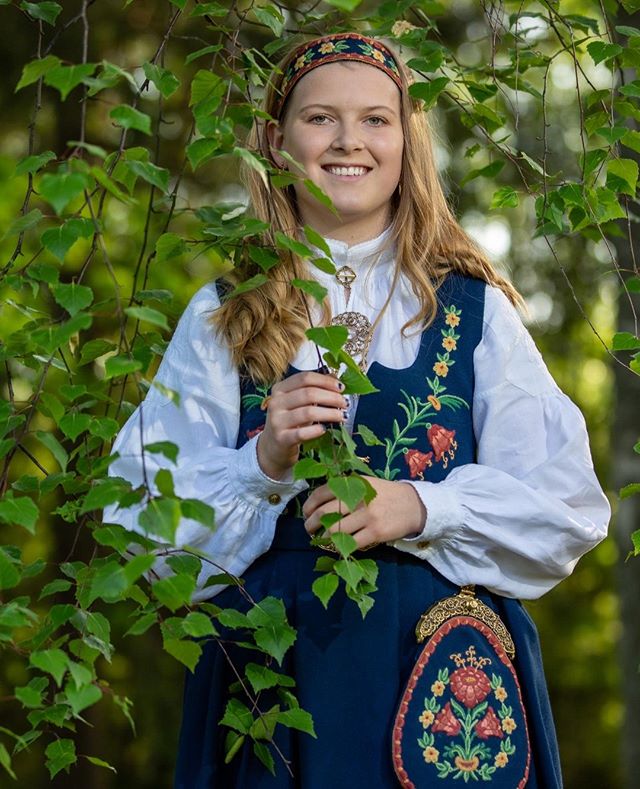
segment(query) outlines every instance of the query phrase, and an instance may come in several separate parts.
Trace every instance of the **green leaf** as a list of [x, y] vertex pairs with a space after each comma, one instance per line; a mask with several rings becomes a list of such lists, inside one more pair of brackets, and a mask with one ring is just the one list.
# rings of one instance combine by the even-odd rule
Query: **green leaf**
[[334, 564], [334, 572], [343, 579], [348, 586], [355, 589], [360, 581], [364, 578], [364, 573], [358, 561], [351, 559], [342, 559]]
[[18, 525], [22, 526], [32, 534], [35, 534], [35, 529], [39, 514], [38, 508], [32, 499], [28, 497], [20, 497], [14, 498], [12, 493], [8, 492], [0, 502], [0, 521], [12, 525]]
[[260, 247], [253, 245], [248, 245], [248, 252], [250, 259], [254, 262], [265, 272], [266, 272], [278, 264], [280, 259], [277, 253], [272, 249], [264, 247]]
[[126, 631], [125, 635], [141, 635], [149, 630], [149, 628], [155, 624], [158, 620], [157, 614], [150, 612], [142, 616]]
[[[275, 776], [275, 762], [267, 744], [254, 739], [253, 748], [254, 753], [270, 773]], [[262, 719], [259, 719], [258, 723], [262, 723]], [[245, 739], [242, 737], [238, 739]]]
[[44, 598], [55, 594], [58, 592], [64, 592], [71, 588], [72, 584], [70, 581], [63, 579], [57, 579], [45, 585], [39, 595], [38, 600], [40, 600]]
[[77, 716], [83, 710], [93, 705], [102, 699], [102, 693], [100, 688], [93, 684], [84, 685], [78, 688], [75, 684], [70, 682], [65, 689], [66, 697], [74, 715]]
[[135, 200], [122, 191], [110, 176], [105, 171], [98, 167], [90, 167], [90, 172], [96, 180], [103, 188], [117, 199], [128, 205], [135, 205]]
[[214, 44], [202, 48], [191, 53], [186, 57], [185, 61], [185, 65], [188, 65], [195, 60], [205, 55], [214, 53], [220, 51], [222, 45], [218, 44]]
[[179, 256], [183, 254], [188, 250], [185, 242], [181, 237], [174, 233], [164, 233], [158, 239], [155, 246], [157, 262], [160, 263]]
[[278, 714], [278, 721], [287, 727], [296, 729], [316, 737], [312, 718], [310, 714], [301, 708], [295, 708], [282, 711]]
[[161, 539], [173, 544], [175, 539], [175, 533], [179, 523], [181, 514], [179, 502], [174, 499], [155, 498], [149, 502], [145, 510], [140, 513], [138, 517], [138, 522], [149, 535], [156, 536]]
[[145, 75], [156, 87], [161, 94], [165, 99], [171, 96], [177, 90], [180, 85], [180, 80], [169, 70], [160, 66], [149, 63], [144, 63], [143, 68]]
[[365, 482], [362, 478], [355, 475], [350, 476], [334, 477], [329, 479], [327, 484], [329, 488], [339, 501], [343, 502], [349, 509], [352, 513], [356, 509], [359, 504], [364, 501], [367, 493], [367, 488]]
[[209, 112], [213, 112], [217, 107], [226, 88], [226, 82], [218, 75], [208, 70], [200, 69], [192, 79], [189, 106], [194, 106], [206, 101], [209, 102], [208, 107]]
[[205, 137], [195, 140], [187, 146], [187, 156], [194, 172], [200, 165], [221, 153], [221, 142], [219, 138], [208, 138]]
[[606, 186], [614, 191], [621, 192], [634, 197], [635, 195], [639, 172], [638, 163], [631, 159], [620, 158], [609, 161], [607, 165], [607, 177]]
[[163, 455], [173, 462], [175, 464], [177, 460], [179, 449], [177, 445], [172, 442], [166, 441], [162, 441], [144, 445], [145, 451], [152, 453], [158, 453]]
[[321, 602], [326, 610], [329, 601], [338, 588], [339, 582], [337, 575], [331, 574], [326, 574], [314, 581], [312, 585], [312, 592]]
[[80, 356], [80, 365], [84, 365], [109, 352], [113, 351], [116, 347], [114, 343], [103, 339], [93, 339], [82, 345]]
[[29, 85], [35, 82], [45, 75], [50, 70], [58, 66], [61, 62], [59, 58], [53, 55], [49, 55], [42, 59], [32, 61], [26, 64], [23, 68], [21, 77], [15, 89], [16, 92]]
[[73, 218], [68, 220], [61, 226], [47, 230], [41, 235], [41, 242], [45, 248], [61, 261], [63, 261], [67, 253], [79, 238], [90, 238], [96, 230], [92, 220]]
[[268, 277], [264, 274], [258, 274], [250, 278], [239, 284], [228, 294], [227, 298], [233, 298], [238, 295], [258, 288], [265, 284], [268, 280]]
[[155, 165], [150, 162], [134, 161], [126, 161], [127, 168], [135, 174], [157, 188], [165, 194], [168, 190], [169, 180], [170, 174], [168, 170], [164, 168]]
[[327, 289], [314, 280], [307, 280], [295, 278], [290, 282], [293, 286], [310, 295], [319, 303], [322, 304], [327, 296]]
[[128, 105], [120, 105], [111, 110], [109, 117], [113, 119], [117, 125], [125, 129], [133, 129], [151, 136], [151, 120], [149, 116], [142, 112]]
[[74, 740], [68, 739], [58, 739], [49, 744], [45, 750], [46, 758], [46, 766], [52, 779], [61, 771], [66, 769], [77, 761], [75, 746]]
[[206, 614], [195, 611], [187, 615], [182, 622], [182, 626], [185, 634], [197, 638], [218, 634], [210, 618]]
[[88, 77], [92, 75], [96, 68], [96, 64], [88, 63], [83, 64], [67, 66], [60, 64], [48, 70], [44, 76], [44, 81], [46, 85], [53, 87], [60, 92], [62, 101], [64, 101], [72, 90], [81, 83]]
[[267, 5], [262, 7], [256, 6], [252, 9], [258, 21], [270, 28], [276, 38], [281, 37], [284, 27], [284, 18], [282, 14], [278, 9], [271, 5]]
[[168, 469], [159, 469], [155, 475], [154, 480], [155, 487], [163, 496], [170, 497], [174, 497], [175, 494], [173, 482], [173, 477], [171, 473]]
[[143, 366], [142, 362], [129, 356], [120, 355], [110, 357], [106, 360], [105, 367], [105, 379], [127, 375], [141, 369]]
[[307, 258], [313, 256], [313, 250], [312, 250], [304, 244], [286, 235], [280, 231], [277, 231], [275, 235], [276, 246], [279, 248], [288, 250], [303, 258]]
[[22, 576], [18, 565], [8, 553], [0, 547], [0, 589], [10, 589], [15, 587], [20, 581]]
[[484, 177], [492, 179], [496, 177], [498, 173], [502, 170], [505, 164], [505, 160], [497, 160], [484, 167], [470, 171], [461, 181], [461, 186], [478, 177]]
[[615, 351], [626, 350], [634, 350], [640, 347], [640, 338], [629, 332], [620, 332], [615, 334], [614, 333], [611, 349]]
[[163, 329], [168, 331], [169, 327], [166, 316], [159, 311], [153, 308], [145, 306], [133, 306], [125, 309], [126, 314], [138, 320], [143, 321], [158, 326]]
[[125, 493], [129, 492], [131, 488], [130, 484], [121, 478], [112, 478], [101, 480], [91, 488], [86, 495], [80, 511], [82, 513], [98, 510], [115, 503], [119, 501]]
[[20, 4], [20, 8], [24, 10], [34, 19], [45, 21], [49, 25], [54, 26], [57, 18], [62, 10], [62, 6], [55, 2], [48, 1], [36, 3], [30, 3], [24, 0]]
[[304, 179], [303, 184], [310, 194], [322, 205], [323, 205], [329, 209], [337, 216], [339, 215], [335, 208], [331, 199], [321, 188], [310, 179]]
[[303, 229], [305, 235], [308, 241], [323, 252], [328, 258], [333, 257], [329, 246], [325, 239], [315, 230], [310, 225], [305, 225]]
[[36, 431], [35, 435], [42, 445], [46, 447], [51, 453], [60, 467], [62, 472], [66, 472], [69, 457], [67, 452], [55, 436], [51, 433], [43, 431]]
[[94, 294], [91, 288], [73, 283], [60, 283], [49, 286], [55, 301], [67, 311], [71, 316], [75, 316], [79, 312], [89, 306], [93, 301]]
[[152, 586], [152, 590], [155, 597], [164, 605], [174, 612], [183, 606], [190, 603], [196, 584], [195, 580], [192, 576], [183, 573], [162, 579], [156, 582]]
[[326, 0], [327, 4], [339, 9], [339, 10], [349, 12], [353, 11], [361, 4], [362, 0]]
[[353, 553], [357, 549], [357, 545], [356, 541], [352, 535], [342, 532], [336, 532], [331, 535], [332, 542], [342, 557], [346, 558]]
[[640, 555], [640, 529], [635, 531], [631, 534], [632, 542], [634, 548], [633, 555], [636, 556]]
[[266, 165], [257, 155], [248, 149], [236, 146], [233, 150], [233, 155], [241, 159], [244, 164], [258, 173], [262, 180], [266, 188], [269, 188]]
[[117, 770], [111, 765], [107, 762], [97, 757], [83, 755], [83, 758], [87, 759], [90, 763], [96, 766], [111, 770], [112, 772], [117, 773]]
[[623, 47], [617, 44], [611, 44], [600, 41], [588, 43], [587, 50], [597, 66], [599, 63], [607, 61], [619, 55], [623, 52]]
[[331, 274], [335, 274], [336, 270], [334, 263], [330, 260], [326, 258], [314, 258], [310, 261], [313, 266], [326, 273]]
[[505, 186], [498, 189], [493, 195], [492, 200], [490, 205], [490, 209], [495, 209], [505, 207], [517, 207], [519, 204], [519, 199], [518, 194], [511, 186]]
[[16, 167], [15, 174], [17, 176], [29, 173], [35, 173], [45, 166], [51, 161], [56, 159], [56, 154], [51, 151], [46, 151], [42, 153], [25, 157], [21, 160]]
[[111, 418], [105, 417], [95, 417], [89, 426], [89, 432], [93, 435], [107, 441], [111, 440], [117, 433], [119, 429], [119, 425], [117, 421]]
[[215, 510], [210, 506], [204, 502], [197, 499], [183, 499], [180, 504], [181, 512], [184, 517], [194, 520], [212, 529], [215, 527]]
[[336, 354], [341, 349], [348, 339], [348, 331], [346, 327], [340, 326], [332, 326], [328, 327], [316, 327], [306, 330], [306, 336], [310, 341]]
[[217, 613], [218, 620], [223, 626], [234, 629], [246, 628], [251, 629], [255, 627], [246, 615], [234, 609], [224, 609]]
[[69, 659], [65, 652], [56, 648], [46, 650], [33, 652], [29, 657], [30, 665], [52, 675], [59, 688], [65, 673], [68, 667]]
[[79, 435], [87, 430], [91, 422], [91, 416], [87, 414], [74, 411], [70, 411], [60, 421], [59, 426], [63, 433], [73, 441], [75, 441]]
[[232, 698], [227, 704], [224, 715], [219, 724], [232, 728], [242, 734], [248, 733], [253, 721], [253, 716], [250, 710], [238, 699]]
[[366, 446], [383, 446], [384, 444], [366, 425], [360, 424], [355, 434], [360, 436]]
[[293, 468], [293, 476], [295, 480], [302, 479], [313, 479], [325, 477], [327, 474], [327, 466], [309, 457], [305, 457], [298, 461]]
[[0, 743], [0, 764], [10, 776], [12, 778], [17, 781], [17, 777], [11, 766], [11, 757], [8, 752], [5, 745], [2, 743]]
[[5, 235], [5, 238], [23, 233], [36, 225], [42, 220], [43, 216], [42, 212], [38, 209], [33, 209], [23, 216], [18, 217], [17, 219], [13, 221]]
[[[104, 160], [107, 156], [106, 150], [100, 146], [76, 140], [71, 140], [66, 143], [70, 147], [79, 148], [85, 150], [93, 156]], [[86, 83], [89, 80], [85, 80]]]
[[441, 92], [445, 89], [449, 82], [449, 77], [438, 77], [426, 82], [421, 82], [415, 83], [409, 87], [409, 94], [413, 97], [426, 103], [424, 109], [429, 109], [437, 100]]
[[627, 485], [620, 489], [619, 494], [621, 499], [625, 499], [630, 497], [634, 495], [640, 494], [640, 483], [632, 483]]
[[47, 174], [43, 175], [40, 182], [39, 191], [41, 195], [54, 209], [59, 216], [69, 204], [77, 197], [89, 186], [90, 182], [89, 178], [83, 173], [66, 172], [66, 173]]

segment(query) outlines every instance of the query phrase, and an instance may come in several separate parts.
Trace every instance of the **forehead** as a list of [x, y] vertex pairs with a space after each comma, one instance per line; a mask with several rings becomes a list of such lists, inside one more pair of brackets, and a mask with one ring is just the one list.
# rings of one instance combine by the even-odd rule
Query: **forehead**
[[316, 67], [302, 77], [294, 87], [288, 101], [289, 110], [295, 110], [307, 104], [316, 103], [330, 106], [337, 105], [355, 108], [360, 104], [388, 106], [392, 110], [400, 111], [400, 92], [395, 82], [380, 69], [364, 63], [351, 61], [337, 61]]

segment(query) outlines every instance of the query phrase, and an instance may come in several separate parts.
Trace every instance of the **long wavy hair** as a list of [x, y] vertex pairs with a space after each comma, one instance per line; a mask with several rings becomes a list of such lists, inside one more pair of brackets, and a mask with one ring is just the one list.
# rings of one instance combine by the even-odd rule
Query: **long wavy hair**
[[[437, 309], [437, 291], [449, 271], [480, 279], [502, 290], [513, 304], [521, 305], [522, 300], [516, 289], [495, 270], [486, 256], [458, 224], [446, 200], [435, 163], [430, 126], [421, 102], [412, 98], [407, 90], [413, 79], [404, 64], [396, 57], [402, 80], [401, 97], [401, 119], [405, 142], [399, 186], [392, 198], [391, 242], [397, 247], [395, 279], [403, 272], [411, 283], [419, 303], [419, 311], [403, 328], [403, 333], [415, 325], [427, 328], [435, 318]], [[305, 332], [309, 325], [309, 313], [304, 294], [290, 283], [295, 278], [309, 278], [309, 272], [304, 261], [292, 252], [281, 251], [278, 262], [269, 272], [268, 281], [260, 287], [225, 300], [212, 316], [213, 325], [226, 342], [238, 367], [257, 384], [271, 384], [282, 378], [290, 362], [305, 339]], [[294, 236], [301, 224], [293, 186], [276, 187], [253, 169], [243, 167], [243, 177], [248, 189], [251, 208], [255, 216], [270, 226], [261, 239], [264, 246], [274, 248], [277, 231]], [[288, 53], [277, 66], [265, 92], [263, 110], [280, 123], [286, 115], [287, 102], [278, 114], [281, 81], [292, 53]], [[257, 118], [246, 144], [276, 167], [267, 135], [267, 121]], [[233, 286], [259, 272], [255, 264], [246, 260], [224, 277]], [[328, 322], [331, 318], [329, 307], [325, 303], [321, 320]]]

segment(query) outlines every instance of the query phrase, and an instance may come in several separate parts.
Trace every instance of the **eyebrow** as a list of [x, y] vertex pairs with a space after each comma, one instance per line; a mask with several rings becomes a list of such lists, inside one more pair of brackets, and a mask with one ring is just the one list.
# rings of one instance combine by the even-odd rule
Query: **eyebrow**
[[[393, 114], [397, 114], [395, 110], [387, 105], [375, 105], [372, 106], [361, 108], [363, 112], [384, 111], [389, 112]], [[336, 108], [331, 105], [327, 105], [316, 103], [311, 103], [300, 108], [299, 112], [304, 112], [312, 109], [333, 110]]]

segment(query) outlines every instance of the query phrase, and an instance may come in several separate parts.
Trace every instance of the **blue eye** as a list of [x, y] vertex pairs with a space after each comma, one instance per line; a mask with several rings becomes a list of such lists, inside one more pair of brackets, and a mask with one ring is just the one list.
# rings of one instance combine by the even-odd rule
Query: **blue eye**
[[320, 114], [318, 115], [313, 116], [308, 120], [312, 123], [316, 125], [323, 125], [325, 121], [329, 121], [328, 116]]
[[386, 120], [379, 116], [373, 116], [367, 119], [368, 124], [375, 127], [382, 126], [386, 124]]

